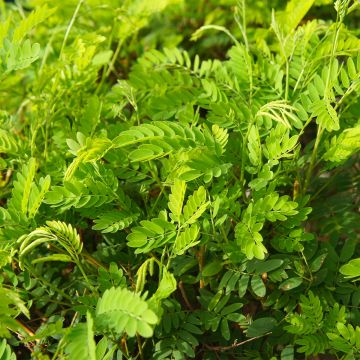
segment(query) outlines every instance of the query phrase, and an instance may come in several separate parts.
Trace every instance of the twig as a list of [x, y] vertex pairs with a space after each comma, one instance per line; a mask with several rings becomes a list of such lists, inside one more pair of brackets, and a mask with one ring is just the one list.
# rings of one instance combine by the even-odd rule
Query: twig
[[230, 350], [250, 342], [266, 336], [272, 334], [272, 332], [269, 332], [262, 335], [245, 340], [241, 342], [235, 342], [231, 345], [227, 346], [213, 346], [205, 344], [204, 345], [208, 350], [217, 351], [215, 352], [221, 351], [219, 352]]
[[202, 245], [199, 250], [198, 255], [197, 253], [199, 268], [201, 278], [200, 279], [199, 286], [200, 288], [204, 288], [205, 285], [204, 280], [201, 274], [204, 267], [204, 259], [205, 247], [206, 246]]
[[32, 337], [36, 334], [33, 331], [20, 321], [21, 320], [16, 319], [16, 321], [18, 324], [22, 329], [23, 330], [30, 336]]
[[140, 336], [139, 334], [136, 334], [137, 341], [139, 354], [140, 355], [140, 359], [143, 360], [144, 360], [143, 347]]
[[183, 298], [186, 304], [186, 305], [189, 309], [189, 310], [193, 311], [194, 309], [189, 301], [183, 285], [183, 283], [184, 282], [180, 281], [178, 286], [182, 295]]
[[129, 357], [129, 353], [127, 345], [126, 335], [125, 335], [121, 338], [120, 342], [121, 350], [127, 357]]

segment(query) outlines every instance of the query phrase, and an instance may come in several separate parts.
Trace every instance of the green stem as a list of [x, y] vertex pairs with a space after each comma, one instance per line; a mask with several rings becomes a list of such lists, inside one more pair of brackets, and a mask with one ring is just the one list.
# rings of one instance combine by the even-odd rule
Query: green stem
[[350, 86], [342, 96], [339, 101], [338, 101], [334, 107], [335, 111], [336, 110], [341, 106], [344, 101], [352, 92], [356, 90], [357, 86], [355, 86], [359, 83], [354, 83], [350, 85]]
[[[163, 250], [162, 255], [160, 261], [160, 263], [158, 263], [159, 267], [159, 272], [158, 287], [160, 286], [161, 278], [162, 280], [163, 267], [166, 251], [166, 245]], [[166, 268], [167, 270], [170, 267], [171, 259], [172, 258], [169, 258], [167, 263]]]
[[97, 290], [94, 287], [89, 280], [89, 279], [86, 274], [80, 262], [80, 260], [78, 260], [75, 262], [81, 273], [84, 279], [88, 286], [92, 291], [95, 294], [97, 294]]
[[97, 87], [95, 92], [96, 96], [100, 91], [104, 83], [106, 78], [110, 75], [111, 71], [113, 71], [115, 62], [120, 52], [123, 41], [121, 38], [118, 42], [117, 47], [111, 60], [109, 65], [107, 69], [104, 69], [103, 73], [102, 74], [101, 79], [98, 86]]
[[35, 157], [36, 144], [36, 140], [37, 134], [40, 128], [40, 124], [36, 124], [36, 126], [33, 132], [32, 133], [31, 143], [30, 148], [32, 158], [33, 157]]
[[123, 42], [121, 38], [118, 42], [117, 47], [112, 58], [108, 68], [105, 74], [105, 77], [108, 77], [110, 74], [112, 70], [113, 72], [115, 62], [118, 57], [119, 53], [120, 53], [121, 47]]
[[335, 180], [339, 172], [343, 171], [343, 169], [341, 168], [339, 168], [335, 171], [334, 172], [329, 179], [327, 179], [323, 186], [310, 198], [310, 202], [314, 201], [321, 193], [322, 192]]
[[316, 138], [309, 165], [306, 176], [302, 193], [306, 194], [313, 171], [315, 163], [317, 157], [317, 153], [320, 142], [324, 129], [319, 125], [318, 127], [317, 134]]
[[244, 136], [243, 139], [242, 153], [241, 162], [241, 167], [240, 180], [240, 184], [242, 191], [242, 196], [245, 203], [246, 201], [245, 191], [244, 187], [245, 167], [246, 153], [245, 148], [247, 144], [249, 135], [253, 124], [253, 120], [251, 120], [248, 126], [247, 132], [244, 139]]
[[222, 225], [220, 227], [221, 232], [226, 243], [228, 242], [228, 238], [226, 233]]
[[59, 56], [60, 59], [65, 47], [67, 40], [76, 18], [79, 12], [81, 6], [84, 1], [85, 0], [79, 0], [76, 8], [74, 12], [70, 22], [67, 28], [61, 48]]
[[301, 253], [301, 254], [307, 268], [309, 275], [309, 279], [306, 279], [306, 277], [302, 277], [310, 282], [309, 283], [307, 290], [310, 288], [313, 281], [313, 277], [310, 267], [304, 254], [302, 250]]
[[153, 215], [155, 210], [160, 199], [164, 192], [164, 188], [161, 188], [160, 192], [157, 197], [151, 209], [150, 208], [150, 213], [152, 217]]
[[[59, 342], [55, 352], [52, 358], [52, 360], [56, 360], [58, 355], [61, 351], [62, 354], [63, 350], [63, 344], [65, 340], [65, 337], [62, 337]], [[73, 317], [71, 322], [69, 328], [73, 326], [78, 316], [78, 312], [76, 312]], [[61, 356], [60, 358], [62, 358]]]
[[[341, 24], [341, 20], [338, 13], [336, 23], [336, 29], [333, 43], [332, 44], [332, 48], [330, 60], [324, 93], [324, 100], [326, 100], [329, 91], [330, 83], [331, 72], [336, 50]], [[316, 160], [317, 154], [318, 149], [320, 142], [324, 129], [320, 124], [317, 130], [317, 134], [312, 154], [309, 167], [307, 172], [303, 190], [303, 194], [305, 194], [307, 190]]]
[[201, 245], [198, 254], [198, 261], [200, 276], [199, 289], [204, 288], [205, 285], [204, 280], [202, 276], [202, 271], [204, 267], [205, 248], [205, 245]]
[[285, 88], [285, 101], [288, 101], [289, 85], [289, 62], [287, 58], [287, 57], [285, 58], [286, 64], [286, 71]]

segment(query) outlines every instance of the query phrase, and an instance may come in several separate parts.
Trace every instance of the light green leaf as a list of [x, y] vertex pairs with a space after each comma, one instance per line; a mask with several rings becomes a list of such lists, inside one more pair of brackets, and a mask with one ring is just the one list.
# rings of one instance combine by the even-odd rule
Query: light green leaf
[[93, 320], [90, 313], [88, 311], [86, 317], [87, 323], [78, 323], [75, 327], [71, 328], [69, 333], [66, 337], [67, 343], [65, 350], [69, 355], [72, 359], [87, 360], [96, 360], [96, 344], [94, 338], [93, 324]]
[[134, 337], [137, 332], [144, 337], [151, 337], [153, 333], [153, 326], [158, 322], [158, 318], [154, 312], [148, 308], [148, 304], [140, 296], [140, 295], [123, 288], [114, 288], [106, 290], [102, 297], [99, 299], [96, 310], [96, 319], [102, 327], [110, 329], [120, 335], [125, 331], [129, 337]]
[[191, 226], [192, 227], [187, 227], [184, 231], [179, 234], [176, 239], [174, 245], [175, 251], [174, 251], [176, 255], [180, 255], [184, 254], [187, 250], [196, 245], [201, 241], [197, 241], [197, 240], [199, 233], [199, 228], [196, 223]]
[[340, 267], [340, 273], [344, 275], [345, 277], [350, 278], [359, 277], [360, 275], [360, 258], [358, 258], [350, 261], [346, 264]]
[[201, 216], [208, 206], [210, 202], [206, 202], [206, 192], [205, 188], [201, 186], [198, 190], [196, 190], [193, 194], [189, 196], [183, 210], [183, 215], [182, 219], [183, 225], [187, 224], [191, 224], [195, 223], [197, 219]]
[[71, 262], [73, 262], [73, 260], [69, 255], [63, 254], [52, 254], [54, 255], [49, 255], [45, 257], [38, 258], [32, 261], [32, 264], [34, 264], [51, 261]]
[[171, 188], [171, 193], [169, 197], [168, 207], [171, 212], [170, 216], [174, 221], [179, 222], [180, 222], [180, 218], [182, 213], [182, 209], [185, 196], [186, 189], [186, 185], [185, 181], [175, 179], [173, 186]]
[[327, 151], [324, 155], [324, 159], [328, 161], [335, 162], [341, 162], [347, 159], [353, 154], [360, 150], [360, 126], [352, 128], [345, 129], [339, 136], [333, 137], [330, 142], [330, 145]]
[[321, 99], [314, 102], [311, 107], [312, 111], [312, 117], [316, 117], [316, 123], [324, 128], [329, 132], [339, 130], [339, 121], [338, 116], [335, 110], [331, 104], [329, 99]]
[[296, 29], [296, 28], [315, 2], [315, 0], [304, 0], [300, 1], [296, 0], [291, 0], [287, 2], [285, 11], [277, 13], [276, 15], [278, 22], [284, 31], [285, 34], [289, 33]]
[[14, 352], [13, 354], [11, 347], [7, 344], [6, 338], [5, 340], [4, 338], [0, 344], [0, 360], [16, 360], [16, 356]]

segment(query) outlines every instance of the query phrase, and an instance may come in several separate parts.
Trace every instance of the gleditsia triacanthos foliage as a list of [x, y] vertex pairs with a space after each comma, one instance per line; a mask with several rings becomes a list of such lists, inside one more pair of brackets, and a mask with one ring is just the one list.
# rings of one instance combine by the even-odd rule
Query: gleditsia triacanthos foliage
[[358, 31], [359, 1], [343, 0], [272, 1], [247, 1], [129, 0], [125, 1], [67, 0], [55, 3], [42, 0], [0, 2], [0, 197], [0, 359], [178, 359], [300, 359], [321, 354], [338, 359], [357, 359], [360, 355], [360, 290], [356, 282], [360, 277], [359, 231], [360, 63]]

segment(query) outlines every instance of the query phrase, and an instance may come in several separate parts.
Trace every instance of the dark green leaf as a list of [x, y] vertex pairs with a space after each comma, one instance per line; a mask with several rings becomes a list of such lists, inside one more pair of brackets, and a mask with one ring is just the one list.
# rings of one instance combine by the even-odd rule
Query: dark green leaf
[[242, 276], [239, 281], [239, 289], [238, 294], [241, 299], [245, 294], [248, 286], [250, 276], [246, 274]]
[[274, 329], [277, 325], [277, 320], [271, 317], [265, 317], [263, 318], [257, 319], [252, 322], [247, 330], [247, 337], [256, 337], [261, 336], [269, 332]]
[[260, 297], [264, 297], [266, 293], [266, 288], [261, 277], [262, 276], [254, 275], [251, 280], [251, 287], [253, 291], [255, 294], [256, 295]]
[[302, 278], [298, 277], [292, 277], [294, 278], [290, 278], [284, 281], [279, 285], [279, 289], [283, 290], [284, 291], [288, 291], [297, 287], [301, 285], [303, 281]]
[[209, 263], [203, 268], [202, 273], [203, 276], [206, 277], [214, 276], [215, 275], [222, 270], [222, 263], [219, 261], [214, 261], [210, 263]]

